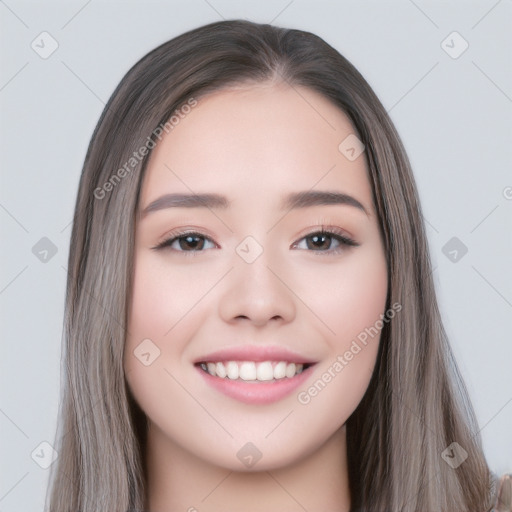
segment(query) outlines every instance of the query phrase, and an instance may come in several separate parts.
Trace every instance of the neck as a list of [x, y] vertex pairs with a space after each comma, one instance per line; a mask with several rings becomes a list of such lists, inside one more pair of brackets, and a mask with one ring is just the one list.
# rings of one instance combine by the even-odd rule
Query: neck
[[173, 512], [179, 510], [190, 512], [219, 512], [227, 510], [243, 510], [247, 512], [303, 512], [307, 510], [322, 510], [336, 512], [349, 512], [350, 502], [346, 449], [346, 427], [342, 427], [321, 446], [304, 458], [284, 467], [253, 472], [237, 472], [216, 466], [193, 455], [171, 441], [154, 424], [150, 423], [146, 445], [147, 497], [146, 509], [150, 512]]

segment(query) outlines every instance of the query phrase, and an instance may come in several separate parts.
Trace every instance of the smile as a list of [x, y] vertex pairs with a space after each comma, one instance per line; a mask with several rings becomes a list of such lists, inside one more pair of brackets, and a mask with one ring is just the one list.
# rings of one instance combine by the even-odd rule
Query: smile
[[292, 378], [296, 375], [301, 373], [307, 365], [300, 363], [289, 363], [285, 361], [265, 361], [261, 362], [245, 361], [241, 362], [237, 361], [228, 361], [226, 362], [204, 362], [200, 364], [201, 368], [210, 375], [224, 379], [236, 380], [238, 379], [249, 382], [254, 382], [256, 381], [265, 382], [287, 378]]
[[209, 386], [229, 397], [247, 404], [269, 404], [280, 400], [288, 396], [308, 378], [314, 364], [302, 363], [292, 363], [284, 361], [232, 361], [216, 362], [210, 361], [196, 364], [196, 367]]

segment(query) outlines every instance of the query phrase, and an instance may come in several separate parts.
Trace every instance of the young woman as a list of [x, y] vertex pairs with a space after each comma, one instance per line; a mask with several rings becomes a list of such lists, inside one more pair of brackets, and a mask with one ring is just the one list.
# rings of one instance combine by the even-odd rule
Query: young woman
[[[79, 186], [69, 259], [65, 335], [66, 374], [55, 465], [48, 499], [50, 512], [201, 511], [388, 511], [485, 512], [497, 505], [497, 480], [486, 464], [471, 406], [448, 344], [436, 301], [425, 231], [412, 172], [400, 139], [383, 106], [358, 71], [323, 39], [306, 32], [236, 20], [210, 24], [181, 35], [150, 52], [127, 73], [108, 102], [91, 140]], [[502, 498], [510, 481], [502, 478]]]

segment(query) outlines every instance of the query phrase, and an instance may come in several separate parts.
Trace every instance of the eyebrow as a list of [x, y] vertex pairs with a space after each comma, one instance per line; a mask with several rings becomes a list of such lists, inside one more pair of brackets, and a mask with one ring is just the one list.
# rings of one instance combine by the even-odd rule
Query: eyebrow
[[[206, 193], [202, 194], [175, 194], [166, 194], [149, 203], [141, 212], [140, 217], [144, 218], [150, 213], [169, 208], [193, 208], [202, 207], [212, 209], [227, 209], [232, 203], [223, 195]], [[369, 213], [360, 201], [350, 195], [343, 193], [331, 191], [313, 191], [294, 192], [285, 196], [280, 206], [281, 210], [292, 210], [316, 206], [339, 205], [343, 205], [355, 207], [369, 216]]]

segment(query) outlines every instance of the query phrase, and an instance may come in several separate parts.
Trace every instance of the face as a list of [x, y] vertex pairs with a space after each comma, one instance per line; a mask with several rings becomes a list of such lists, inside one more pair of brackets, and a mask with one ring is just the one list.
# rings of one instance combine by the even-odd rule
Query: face
[[355, 131], [346, 115], [320, 95], [308, 89], [283, 85], [257, 84], [216, 92], [203, 98], [161, 140], [152, 153], [142, 187], [136, 231], [134, 282], [124, 360], [127, 383], [158, 437], [162, 449], [187, 454], [208, 463], [238, 471], [250, 467], [249, 458], [259, 456], [258, 470], [277, 468], [307, 457], [339, 432], [364, 395], [375, 364], [387, 293], [386, 257], [372, 200], [364, 152], [356, 158]]

